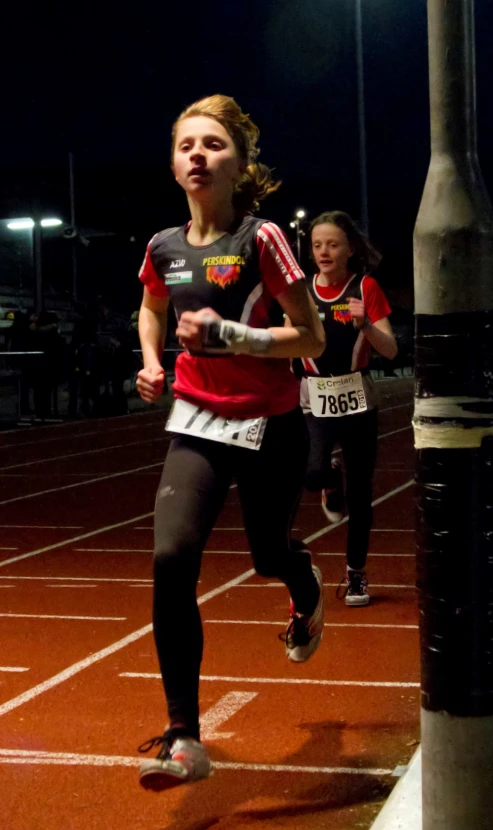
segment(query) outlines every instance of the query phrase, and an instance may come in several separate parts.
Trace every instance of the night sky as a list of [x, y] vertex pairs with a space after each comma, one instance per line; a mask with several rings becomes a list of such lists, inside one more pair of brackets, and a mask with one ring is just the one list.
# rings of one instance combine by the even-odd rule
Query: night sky
[[[8, 3], [2, 13], [0, 43], [2, 118], [0, 166], [0, 216], [29, 215], [31, 198], [38, 198], [43, 210], [69, 218], [67, 151], [75, 153], [77, 221], [82, 226], [117, 231], [118, 237], [93, 242], [79, 253], [82, 278], [96, 280], [102, 293], [113, 297], [118, 284], [123, 305], [136, 303], [135, 271], [143, 256], [146, 241], [157, 230], [186, 220], [186, 201], [169, 173], [169, 136], [172, 122], [184, 107], [200, 97], [218, 92], [232, 95], [260, 127], [261, 158], [284, 180], [281, 190], [262, 205], [261, 214], [287, 227], [295, 208], [303, 206], [312, 218], [323, 210], [341, 208], [358, 217], [358, 138], [353, 0], [218, 0], [214, 2], [114, 2], [87, 0], [83, 3]], [[372, 240], [385, 256], [378, 273], [387, 291], [400, 291], [412, 285], [412, 233], [429, 161], [426, 0], [362, 0], [363, 11], [370, 225]], [[493, 195], [493, 87], [491, 83], [493, 47], [493, 5], [490, 0], [476, 0], [478, 115], [480, 160], [487, 187]], [[65, 266], [65, 240], [49, 239], [44, 253], [56, 285]]]

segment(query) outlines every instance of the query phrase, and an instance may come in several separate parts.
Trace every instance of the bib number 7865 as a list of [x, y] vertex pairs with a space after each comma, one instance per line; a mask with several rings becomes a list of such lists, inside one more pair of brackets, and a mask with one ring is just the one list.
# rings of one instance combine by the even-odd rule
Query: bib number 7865
[[357, 372], [342, 376], [327, 378], [312, 377], [307, 379], [311, 410], [316, 417], [339, 417], [365, 411], [367, 407], [361, 372]]

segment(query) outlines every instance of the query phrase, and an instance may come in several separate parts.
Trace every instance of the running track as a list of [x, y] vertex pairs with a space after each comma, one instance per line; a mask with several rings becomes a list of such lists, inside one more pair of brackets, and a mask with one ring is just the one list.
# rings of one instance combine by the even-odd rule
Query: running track
[[327, 601], [325, 637], [317, 654], [306, 665], [289, 664], [277, 636], [287, 622], [287, 599], [284, 587], [261, 580], [252, 572], [234, 487], [207, 546], [199, 587], [206, 642], [201, 689], [204, 736], [217, 767], [211, 780], [157, 795], [143, 791], [137, 784], [138, 745], [164, 727], [163, 699], [150, 627], [153, 499], [168, 440], [163, 431], [164, 413], [155, 411], [119, 418], [0, 433], [0, 765], [2, 830], [254, 830], [269, 827], [303, 830], [368, 828], [414, 752], [419, 733], [418, 615], [414, 589], [412, 380], [380, 382], [381, 406], [379, 451], [374, 491], [375, 515], [368, 566], [373, 600], [367, 609], [348, 609], [334, 594], [344, 570], [345, 525], [328, 527], [316, 499], [305, 494], [297, 522], [297, 535], [307, 540], [323, 573]]

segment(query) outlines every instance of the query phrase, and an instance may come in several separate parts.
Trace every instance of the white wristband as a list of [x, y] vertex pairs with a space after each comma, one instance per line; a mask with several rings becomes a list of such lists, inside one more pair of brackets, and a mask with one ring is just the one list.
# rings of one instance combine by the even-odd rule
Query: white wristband
[[229, 320], [222, 320], [218, 321], [212, 318], [206, 318], [202, 321], [203, 331], [203, 349], [205, 353], [265, 354], [273, 340], [271, 332], [266, 329], [254, 328], [244, 324]]

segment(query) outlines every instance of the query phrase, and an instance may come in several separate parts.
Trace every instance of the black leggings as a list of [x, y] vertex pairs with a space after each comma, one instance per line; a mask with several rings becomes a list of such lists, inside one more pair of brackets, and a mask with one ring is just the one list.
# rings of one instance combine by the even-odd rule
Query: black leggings
[[329, 418], [314, 417], [311, 413], [305, 415], [310, 438], [310, 452], [305, 484], [309, 491], [318, 492], [325, 488], [332, 489], [331, 468], [331, 456], [335, 444], [340, 443], [346, 470], [346, 500], [348, 511], [347, 564], [353, 569], [364, 569], [366, 562], [373, 514], [372, 507], [372, 480], [376, 458], [378, 419], [378, 409], [373, 409], [367, 412], [348, 416]]
[[300, 498], [308, 454], [308, 438], [303, 416], [299, 408], [287, 414], [269, 418], [259, 451], [230, 446], [205, 439], [179, 435], [173, 437], [164, 466], [155, 504], [154, 633], [171, 725], [194, 737], [199, 738], [198, 686], [203, 646], [202, 624], [196, 597], [196, 587], [200, 571], [202, 552], [226, 498], [232, 479], [236, 479], [248, 540], [257, 574], [285, 582], [299, 613], [312, 613], [317, 603], [319, 590], [311, 568], [311, 556], [302, 544], [290, 540], [292, 520]]

